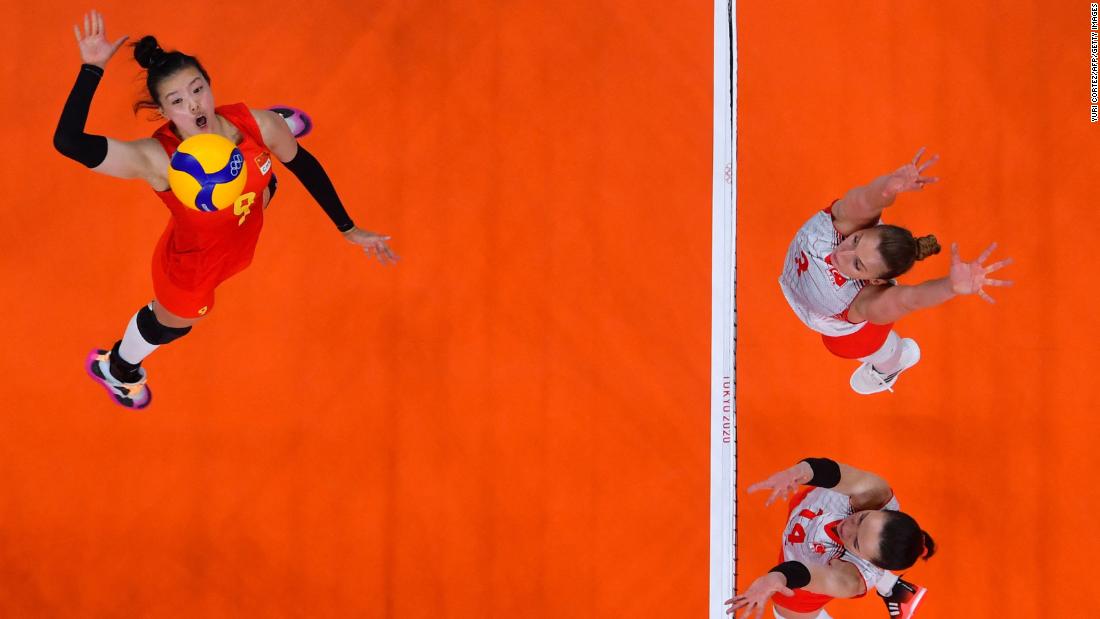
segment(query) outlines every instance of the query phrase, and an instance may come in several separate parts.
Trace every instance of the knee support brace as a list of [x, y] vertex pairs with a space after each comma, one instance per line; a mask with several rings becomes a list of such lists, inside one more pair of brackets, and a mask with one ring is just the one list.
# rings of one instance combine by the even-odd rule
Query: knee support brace
[[145, 306], [137, 313], [137, 326], [140, 334], [148, 343], [159, 346], [169, 343], [189, 333], [193, 327], [174, 328], [165, 326], [159, 322], [150, 306]]

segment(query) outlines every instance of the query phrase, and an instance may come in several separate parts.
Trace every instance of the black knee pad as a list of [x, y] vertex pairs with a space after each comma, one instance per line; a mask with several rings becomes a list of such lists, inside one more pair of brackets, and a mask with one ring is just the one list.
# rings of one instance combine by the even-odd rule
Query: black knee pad
[[155, 345], [163, 345], [171, 342], [189, 333], [193, 327], [173, 328], [165, 326], [157, 320], [154, 312], [148, 305], [138, 311], [136, 322], [140, 335], [149, 343]]

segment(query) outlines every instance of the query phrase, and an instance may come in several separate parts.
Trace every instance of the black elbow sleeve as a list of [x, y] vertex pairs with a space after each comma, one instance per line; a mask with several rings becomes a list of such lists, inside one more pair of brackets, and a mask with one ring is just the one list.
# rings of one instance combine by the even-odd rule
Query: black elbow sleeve
[[108, 147], [107, 139], [103, 136], [81, 133], [74, 136], [57, 131], [54, 135], [53, 143], [56, 150], [63, 155], [80, 163], [89, 168], [94, 168], [103, 162], [106, 158]]
[[293, 159], [284, 164], [302, 183], [307, 190], [341, 232], [345, 232], [353, 228], [354, 224], [342, 204], [330, 179], [317, 159], [303, 147], [299, 144], [298, 151]]
[[98, 166], [106, 158], [108, 146], [106, 138], [98, 135], [91, 135], [84, 133], [84, 128], [90, 108], [91, 101], [103, 73], [101, 68], [86, 64], [81, 66], [80, 72], [66, 102], [53, 137], [54, 147], [62, 154], [81, 163], [90, 168]]

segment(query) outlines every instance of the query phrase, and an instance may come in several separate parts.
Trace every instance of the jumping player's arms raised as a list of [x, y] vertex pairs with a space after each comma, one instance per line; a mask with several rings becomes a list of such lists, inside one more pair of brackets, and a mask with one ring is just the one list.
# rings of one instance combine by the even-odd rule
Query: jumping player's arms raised
[[988, 279], [987, 275], [1012, 263], [1012, 258], [1007, 258], [986, 266], [982, 265], [996, 247], [994, 242], [974, 262], [963, 262], [958, 253], [957, 244], [952, 244], [951, 266], [948, 276], [933, 280], [914, 286], [890, 285], [875, 285], [864, 287], [853, 301], [848, 313], [849, 319], [855, 322], [866, 321], [877, 324], [889, 324], [914, 311], [941, 304], [959, 295], [976, 294], [989, 303], [994, 303], [993, 298], [983, 290], [983, 286], [1008, 286], [1012, 284], [1011, 280]]
[[101, 78], [106, 64], [128, 37], [124, 36], [112, 42], [106, 36], [103, 16], [94, 10], [84, 16], [83, 30], [73, 25], [83, 64], [75, 84], [66, 102], [54, 136], [54, 147], [64, 155], [83, 164], [96, 172], [118, 178], [143, 178], [153, 185], [156, 178], [157, 163], [167, 165], [166, 156], [155, 140], [149, 138], [132, 141], [123, 141], [85, 133], [84, 129], [93, 96]]
[[[761, 616], [768, 600], [776, 593], [787, 596], [793, 596], [795, 588], [836, 598], [848, 598], [864, 594], [868, 586], [858, 568], [846, 561], [832, 561], [826, 565], [814, 564], [790, 560], [777, 565], [768, 573], [756, 579], [743, 594], [727, 600], [727, 615], [743, 609], [742, 618]], [[766, 506], [780, 497], [785, 498], [804, 484], [821, 487], [849, 496], [852, 510], [879, 509], [891, 499], [892, 492], [888, 484], [878, 475], [824, 458], [806, 458], [790, 468], [778, 472], [748, 488], [750, 493], [762, 490], [771, 490]]]
[[849, 190], [844, 197], [833, 205], [832, 210], [834, 224], [838, 232], [845, 236], [873, 225], [878, 221], [883, 210], [893, 203], [898, 193], [909, 191], [920, 191], [925, 185], [939, 181], [938, 177], [926, 177], [921, 174], [940, 158], [937, 154], [925, 163], [919, 165], [919, 161], [925, 150], [922, 146], [912, 161], [890, 174], [879, 177], [869, 184]]

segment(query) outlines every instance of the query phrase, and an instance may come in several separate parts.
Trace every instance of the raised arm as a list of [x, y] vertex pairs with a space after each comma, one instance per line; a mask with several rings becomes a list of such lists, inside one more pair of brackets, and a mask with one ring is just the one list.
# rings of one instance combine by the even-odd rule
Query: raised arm
[[923, 146], [911, 162], [903, 166], [894, 172], [877, 178], [869, 184], [851, 189], [832, 208], [835, 228], [842, 234], [846, 236], [856, 231], [875, 224], [881, 216], [882, 211], [893, 203], [898, 193], [921, 190], [925, 185], [939, 181], [938, 177], [921, 177], [922, 172], [937, 161], [940, 156], [936, 155], [924, 163], [919, 165], [919, 161], [925, 150]]
[[761, 490], [773, 491], [765, 503], [766, 507], [781, 496], [784, 500], [802, 485], [809, 485], [826, 488], [850, 496], [852, 507], [857, 511], [864, 509], [878, 509], [888, 501], [892, 495], [889, 485], [878, 475], [824, 458], [806, 458], [789, 468], [778, 472], [768, 478], [749, 487], [747, 492], [751, 493]]
[[854, 322], [870, 321], [875, 324], [889, 324], [912, 312], [941, 304], [959, 295], [976, 294], [991, 304], [995, 301], [983, 290], [983, 286], [1008, 286], [1012, 284], [1011, 280], [988, 279], [987, 275], [1013, 262], [1010, 257], [984, 267], [982, 264], [997, 246], [994, 242], [974, 262], [963, 262], [958, 253], [957, 244], [952, 244], [952, 261], [948, 276], [929, 281], [913, 286], [889, 285], [867, 286], [858, 294], [848, 311], [848, 319]]
[[763, 614], [767, 601], [777, 593], [787, 596], [792, 596], [795, 588], [836, 598], [849, 598], [861, 595], [866, 591], [866, 584], [856, 567], [845, 561], [835, 561], [828, 565], [814, 565], [796, 561], [787, 561], [776, 566], [766, 574], [756, 579], [743, 594], [726, 601], [729, 606], [726, 614], [734, 614], [737, 610], [745, 609], [740, 618], [759, 617]]
[[342, 203], [331, 180], [317, 159], [296, 141], [284, 119], [273, 111], [252, 109], [252, 113], [257, 122], [264, 140], [275, 156], [293, 173], [322, 208], [347, 241], [363, 248], [366, 253], [375, 257], [383, 264], [390, 264], [398, 261], [398, 256], [391, 250], [386, 242], [391, 237], [359, 228], [355, 225]]
[[120, 178], [144, 178], [148, 180], [155, 175], [153, 157], [155, 141], [148, 139], [126, 142], [86, 133], [84, 130], [93, 96], [103, 74], [105, 65], [128, 37], [124, 36], [113, 42], [107, 41], [102, 14], [92, 11], [84, 16], [84, 32], [74, 25], [74, 31], [80, 50], [83, 64], [63, 109], [54, 136], [54, 146], [62, 154], [99, 173]]

